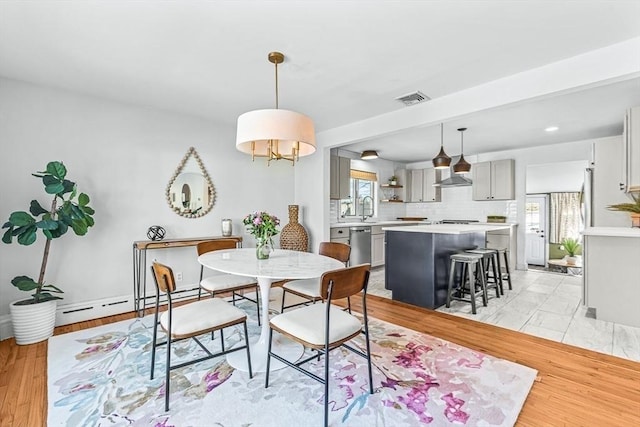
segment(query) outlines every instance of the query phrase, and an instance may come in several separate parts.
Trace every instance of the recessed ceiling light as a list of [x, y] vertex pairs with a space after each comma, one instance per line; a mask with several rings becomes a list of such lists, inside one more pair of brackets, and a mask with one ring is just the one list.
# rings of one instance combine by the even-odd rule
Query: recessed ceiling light
[[560, 128], [557, 126], [552, 126], [545, 128], [545, 131], [548, 132], [554, 132], [558, 130]]

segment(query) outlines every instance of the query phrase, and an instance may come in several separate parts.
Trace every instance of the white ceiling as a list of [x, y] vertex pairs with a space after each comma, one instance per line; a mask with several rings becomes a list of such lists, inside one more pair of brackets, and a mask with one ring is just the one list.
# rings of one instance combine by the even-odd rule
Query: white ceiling
[[[288, 59], [279, 67], [280, 107], [305, 113], [314, 119], [318, 132], [405, 108], [393, 98], [418, 90], [435, 99], [514, 74], [640, 36], [640, 1], [331, 1], [85, 1], [24, 1], [4, 0], [0, 2], [0, 76], [131, 103], [195, 115], [233, 126], [241, 112], [274, 106], [274, 69], [267, 59], [268, 51], [282, 50]], [[455, 128], [466, 125], [465, 154], [620, 134], [623, 109], [640, 104], [640, 77], [583, 91], [486, 111], [446, 123], [445, 150], [455, 155], [460, 143]], [[383, 157], [394, 160], [413, 161], [430, 159], [437, 151], [440, 130], [433, 126], [359, 143], [349, 149], [379, 148]], [[552, 124], [561, 127], [556, 134], [545, 134], [541, 129]]]

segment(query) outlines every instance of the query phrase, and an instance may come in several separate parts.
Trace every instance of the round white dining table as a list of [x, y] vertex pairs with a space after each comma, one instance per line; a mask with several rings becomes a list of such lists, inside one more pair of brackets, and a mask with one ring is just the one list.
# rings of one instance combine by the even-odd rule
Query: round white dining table
[[[261, 309], [261, 333], [259, 338], [250, 342], [251, 363], [253, 372], [265, 372], [266, 368], [269, 334], [269, 294], [271, 286], [274, 281], [286, 279], [300, 279], [319, 278], [324, 272], [345, 267], [343, 263], [333, 258], [311, 253], [278, 249], [274, 250], [266, 260], [257, 260], [255, 248], [239, 248], [208, 252], [198, 257], [198, 262], [208, 268], [226, 273], [257, 278], [260, 291]], [[274, 332], [272, 351], [291, 361], [299, 360], [304, 351], [302, 346]], [[245, 351], [239, 351], [227, 354], [227, 360], [232, 367], [243, 371], [248, 371]], [[272, 358], [270, 369], [276, 370], [287, 366]]]

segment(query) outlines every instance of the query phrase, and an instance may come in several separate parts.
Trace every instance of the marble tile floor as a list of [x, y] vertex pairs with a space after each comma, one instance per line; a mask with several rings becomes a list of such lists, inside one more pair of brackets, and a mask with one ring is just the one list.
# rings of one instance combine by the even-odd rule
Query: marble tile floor
[[[513, 290], [505, 289], [505, 294], [500, 298], [496, 298], [494, 292], [490, 297], [488, 305], [484, 307], [478, 299], [477, 315], [472, 315], [470, 303], [452, 301], [451, 308], [441, 307], [438, 311], [479, 321], [591, 350], [640, 362], [640, 329], [611, 322], [594, 319], [581, 303], [582, 277], [533, 270], [523, 271], [517, 270], [512, 272]], [[370, 294], [391, 298], [391, 292], [384, 288], [384, 267], [377, 267], [372, 270], [368, 291]]]

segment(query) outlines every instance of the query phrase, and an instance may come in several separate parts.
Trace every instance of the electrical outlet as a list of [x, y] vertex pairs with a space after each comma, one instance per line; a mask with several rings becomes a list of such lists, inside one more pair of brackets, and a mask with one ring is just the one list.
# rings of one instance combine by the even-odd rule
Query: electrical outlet
[[182, 272], [177, 272], [175, 276], [177, 282], [181, 282], [183, 279]]

